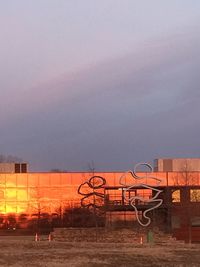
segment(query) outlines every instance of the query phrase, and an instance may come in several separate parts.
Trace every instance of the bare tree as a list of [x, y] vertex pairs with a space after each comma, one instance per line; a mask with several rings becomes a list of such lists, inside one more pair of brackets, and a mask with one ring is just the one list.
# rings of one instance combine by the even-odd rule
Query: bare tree
[[0, 163], [10, 163], [17, 162], [21, 162], [24, 161], [20, 158], [12, 155], [6, 155], [0, 154]]
[[181, 171], [175, 176], [173, 177], [174, 185], [184, 185], [182, 186], [194, 185], [196, 184], [197, 178], [192, 170], [192, 169], [189, 163], [188, 163], [186, 159], [185, 161], [182, 167], [181, 166]]

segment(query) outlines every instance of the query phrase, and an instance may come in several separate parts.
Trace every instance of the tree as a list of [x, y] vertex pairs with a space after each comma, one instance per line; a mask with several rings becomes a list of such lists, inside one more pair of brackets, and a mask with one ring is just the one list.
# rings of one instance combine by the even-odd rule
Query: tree
[[185, 159], [185, 163], [182, 165], [181, 170], [177, 175], [173, 177], [174, 185], [183, 185], [181, 186], [195, 185], [197, 181], [197, 178], [193, 172], [191, 167], [189, 163]]
[[6, 155], [0, 154], [0, 163], [10, 163], [17, 162], [21, 162], [24, 161], [20, 158], [12, 155]]

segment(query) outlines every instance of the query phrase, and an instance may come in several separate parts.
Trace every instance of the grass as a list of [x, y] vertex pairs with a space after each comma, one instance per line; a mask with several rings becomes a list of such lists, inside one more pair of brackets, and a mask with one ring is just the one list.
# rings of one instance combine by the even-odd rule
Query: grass
[[47, 237], [43, 237], [42, 241], [36, 242], [34, 240], [34, 236], [30, 237], [0, 237], [1, 250], [0, 251], [0, 266], [27, 267], [27, 266], [36, 267], [59, 267], [57, 266], [64, 267], [101, 267], [103, 266], [118, 267], [122, 266], [127, 267], [145, 267], [149, 266], [156, 267], [170, 267], [174, 266], [179, 267], [193, 267], [200, 266], [200, 245], [187, 245], [179, 247], [175, 246], [151, 246], [127, 243], [120, 244], [118, 243], [90, 243], [82, 242], [78, 243], [60, 242], [56, 241], [48, 242]]

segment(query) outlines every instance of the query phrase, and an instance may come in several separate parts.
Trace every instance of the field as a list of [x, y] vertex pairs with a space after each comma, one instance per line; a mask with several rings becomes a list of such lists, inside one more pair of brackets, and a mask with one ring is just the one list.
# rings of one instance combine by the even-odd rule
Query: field
[[26, 237], [12, 237], [0, 236], [0, 242], [1, 246], [0, 253], [0, 266], [31, 267], [37, 266], [60, 267], [68, 266], [81, 267], [100, 267], [104, 266], [117, 267], [123, 266], [127, 267], [131, 266], [142, 267], [148, 266], [157, 267], [174, 266], [178, 267], [193, 266], [200, 266], [200, 245], [183, 245], [175, 246], [170, 244], [163, 246], [132, 244], [125, 243], [121, 244], [117, 243], [103, 243], [63, 242], [53, 241], [49, 242], [46, 236], [43, 236], [39, 242], [34, 242], [34, 236]]

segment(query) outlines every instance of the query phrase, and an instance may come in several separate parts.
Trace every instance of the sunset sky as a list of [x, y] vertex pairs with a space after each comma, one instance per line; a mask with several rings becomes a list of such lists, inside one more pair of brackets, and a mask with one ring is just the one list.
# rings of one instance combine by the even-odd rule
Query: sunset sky
[[56, 168], [64, 170], [87, 170], [92, 161], [96, 170], [127, 170], [135, 163], [142, 161], [151, 161], [157, 157], [200, 157], [200, 104], [200, 0], [174, 0], [69, 0], [16, 0], [8, 1], [0, 0], [0, 91], [1, 95], [0, 116], [0, 154], [15, 155], [30, 163], [31, 171], [46, 171]]

